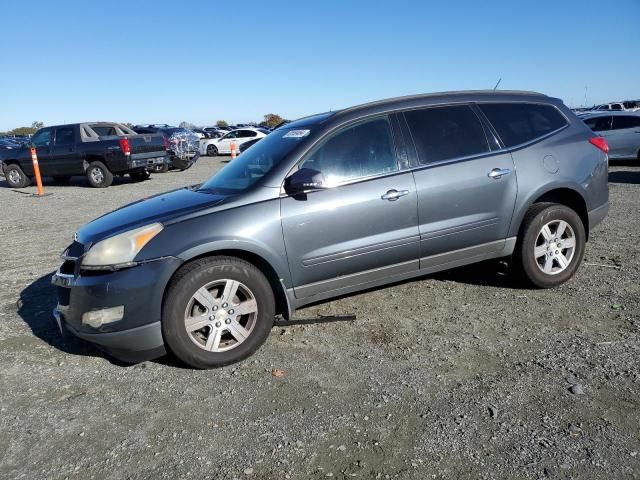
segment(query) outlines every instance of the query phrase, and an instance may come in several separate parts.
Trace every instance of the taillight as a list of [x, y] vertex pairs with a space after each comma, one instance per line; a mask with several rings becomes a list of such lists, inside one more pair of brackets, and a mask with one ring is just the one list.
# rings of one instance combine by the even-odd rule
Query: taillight
[[131, 153], [130, 145], [129, 140], [128, 138], [122, 138], [120, 139], [119, 140], [120, 148], [124, 155], [130, 155]]
[[600, 150], [606, 154], [608, 154], [609, 150], [609, 147], [607, 142], [605, 138], [597, 136], [589, 139], [589, 143], [590, 143]]
[[163, 135], [163, 146], [165, 150], [167, 150], [169, 145], [168, 139], [167, 137]]

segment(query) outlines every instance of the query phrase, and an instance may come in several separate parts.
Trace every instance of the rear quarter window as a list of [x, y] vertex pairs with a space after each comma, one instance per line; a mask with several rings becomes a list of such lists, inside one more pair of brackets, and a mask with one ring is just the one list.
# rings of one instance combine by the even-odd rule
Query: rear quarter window
[[511, 147], [535, 140], [559, 129], [568, 124], [566, 119], [555, 106], [540, 104], [518, 103], [492, 103], [478, 105], [495, 128], [505, 147]]

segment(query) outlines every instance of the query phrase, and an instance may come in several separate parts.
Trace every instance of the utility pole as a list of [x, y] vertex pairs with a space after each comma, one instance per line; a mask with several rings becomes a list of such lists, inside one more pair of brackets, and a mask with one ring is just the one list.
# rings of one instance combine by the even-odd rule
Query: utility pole
[[497, 90], [498, 87], [501, 82], [502, 78], [501, 80], [501, 77], [500, 77], [493, 89], [494, 91]]

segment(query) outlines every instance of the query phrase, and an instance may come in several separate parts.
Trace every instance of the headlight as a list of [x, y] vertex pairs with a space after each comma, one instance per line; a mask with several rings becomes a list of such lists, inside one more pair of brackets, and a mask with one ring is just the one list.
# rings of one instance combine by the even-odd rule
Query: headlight
[[82, 261], [82, 267], [94, 268], [110, 266], [115, 267], [123, 267], [132, 263], [135, 257], [150, 240], [162, 231], [163, 227], [159, 222], [122, 233], [99, 242], [90, 248], [89, 252], [85, 255]]

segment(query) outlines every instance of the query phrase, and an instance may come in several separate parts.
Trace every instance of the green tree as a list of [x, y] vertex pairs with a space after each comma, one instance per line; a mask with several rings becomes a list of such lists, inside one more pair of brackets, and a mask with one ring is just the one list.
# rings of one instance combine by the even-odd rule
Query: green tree
[[228, 127], [228, 123], [224, 120], [219, 120], [216, 122], [216, 126], [219, 127]]
[[269, 128], [273, 128], [277, 126], [283, 122], [285, 120], [280, 116], [276, 114], [271, 113], [264, 115], [264, 121], [260, 124]]
[[191, 129], [196, 128], [196, 126], [195, 125], [191, 123], [186, 121], [182, 121], [179, 125], [180, 128]]
[[33, 121], [31, 127], [37, 130], [43, 127], [44, 125], [44, 123], [39, 121]]

